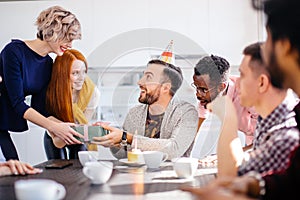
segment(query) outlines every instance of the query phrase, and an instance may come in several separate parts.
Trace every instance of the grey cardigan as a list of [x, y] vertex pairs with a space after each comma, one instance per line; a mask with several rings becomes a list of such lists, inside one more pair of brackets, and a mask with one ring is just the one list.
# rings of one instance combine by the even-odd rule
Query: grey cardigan
[[[138, 148], [143, 151], [150, 150], [158, 150], [164, 152], [168, 154], [168, 160], [178, 157], [185, 156], [189, 156], [193, 145], [195, 136], [197, 132], [198, 119], [198, 115], [195, 107], [191, 104], [186, 102], [180, 101], [176, 101], [173, 99], [169, 104], [165, 112], [161, 126], [160, 135], [159, 139], [155, 138], [151, 138], [144, 136], [145, 132], [145, 126], [148, 108], [148, 105], [142, 104], [143, 105], [138, 105], [130, 109], [129, 113], [127, 115], [123, 125], [123, 129], [131, 133], [135, 133], [137, 130], [138, 138]], [[126, 157], [124, 150], [115, 148], [111, 150], [116, 158], [122, 158]]]

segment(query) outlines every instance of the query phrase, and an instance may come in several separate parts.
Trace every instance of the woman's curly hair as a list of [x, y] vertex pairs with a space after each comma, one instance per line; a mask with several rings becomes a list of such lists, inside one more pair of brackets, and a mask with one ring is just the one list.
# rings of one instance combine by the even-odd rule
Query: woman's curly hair
[[41, 12], [39, 16], [37, 18], [37, 22], [36, 20], [35, 25], [37, 25], [37, 31], [38, 29], [37, 37], [42, 40], [55, 42], [60, 41], [66, 41], [70, 42], [73, 40], [77, 39], [81, 39], [81, 28], [80, 23], [76, 17], [75, 15], [70, 12], [59, 6], [53, 6]]

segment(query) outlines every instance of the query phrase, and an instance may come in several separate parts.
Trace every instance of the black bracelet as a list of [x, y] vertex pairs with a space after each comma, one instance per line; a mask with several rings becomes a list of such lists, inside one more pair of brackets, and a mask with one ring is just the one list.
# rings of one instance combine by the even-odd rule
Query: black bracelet
[[126, 140], [127, 143], [127, 132], [125, 131], [123, 131], [122, 137], [122, 141]]
[[125, 151], [127, 151], [127, 133], [128, 132], [124, 131], [123, 132], [120, 144], [123, 148], [124, 146]]

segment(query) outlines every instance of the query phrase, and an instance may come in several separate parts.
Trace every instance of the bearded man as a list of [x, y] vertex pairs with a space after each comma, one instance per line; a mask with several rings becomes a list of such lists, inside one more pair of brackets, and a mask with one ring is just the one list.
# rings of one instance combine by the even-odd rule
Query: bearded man
[[183, 79], [182, 73], [180, 68], [160, 60], [150, 60], [142, 77], [138, 82], [141, 91], [139, 99], [140, 104], [132, 108], [127, 115], [123, 125], [123, 130], [103, 124], [103, 127], [111, 132], [104, 136], [94, 138], [95, 143], [106, 147], [110, 147], [115, 157], [120, 158], [126, 157], [126, 153], [124, 149], [120, 147], [122, 143], [132, 144], [133, 136], [136, 133], [137, 148], [142, 151], [153, 150], [160, 151], [168, 154], [168, 159], [184, 156], [189, 156], [192, 148], [194, 139], [197, 131], [197, 126], [198, 118], [196, 109], [192, 104], [177, 100], [173, 98], [176, 92], [181, 86]]

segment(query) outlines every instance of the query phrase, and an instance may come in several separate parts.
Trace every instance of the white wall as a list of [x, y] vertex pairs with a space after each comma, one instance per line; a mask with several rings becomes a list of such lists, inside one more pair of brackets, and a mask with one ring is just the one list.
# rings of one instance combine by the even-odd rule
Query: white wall
[[[41, 11], [49, 6], [60, 5], [72, 11], [79, 19], [82, 25], [83, 31], [83, 37], [81, 41], [74, 41], [74, 47], [79, 49], [88, 56], [91, 52], [104, 42], [119, 34], [137, 29], [146, 28], [159, 28], [174, 31], [184, 35], [193, 40], [202, 47], [207, 52], [225, 56], [233, 65], [237, 65], [240, 61], [241, 50], [248, 43], [255, 41], [261, 37], [258, 13], [251, 8], [250, 0], [192, 0], [188, 1], [176, 0], [166, 0], [162, 1], [154, 0], [126, 0], [122, 1], [116, 0], [62, 0], [60, 1], [39, 1], [17, 2], [0, 2], [0, 19], [1, 29], [0, 45], [1, 49], [12, 38], [33, 39], [36, 33], [34, 23], [36, 18]], [[164, 43], [162, 47], [166, 46], [167, 42]]]
[[[88, 57], [94, 53], [97, 48], [109, 40], [130, 31], [142, 29], [159, 29], [174, 32], [183, 36], [189, 39], [202, 48], [205, 52], [223, 56], [233, 65], [238, 65], [241, 58], [241, 51], [245, 45], [263, 38], [261, 22], [261, 17], [257, 12], [253, 10], [250, 4], [250, 0], [191, 0], [187, 1], [177, 0], [166, 0], [162, 1], [154, 0], [63, 0], [59, 1], [0, 2], [0, 22], [1, 26], [0, 37], [0, 46], [1, 50], [12, 38], [30, 39], [34, 39], [36, 34], [36, 28], [34, 24], [36, 18], [41, 11], [50, 6], [56, 5], [60, 5], [72, 11], [79, 19], [82, 25], [83, 36], [81, 41], [74, 41], [74, 47], [80, 50]], [[46, 159], [43, 152], [41, 136], [43, 133], [43, 129], [37, 129], [31, 133], [25, 133], [31, 139], [24, 139], [24, 136], [18, 135], [14, 137], [21, 159], [34, 164]], [[134, 59], [128, 59], [123, 63], [118, 62], [118, 65], [146, 65], [145, 57], [137, 57]], [[191, 46], [185, 46], [181, 44], [176, 47], [176, 40], [175, 43], [175, 50], [184, 49], [184, 54], [201, 54], [198, 49]], [[165, 48], [170, 39], [166, 35], [162, 35], [163, 39], [158, 36], [156, 40], [161, 41], [154, 45]], [[150, 47], [154, 39], [145, 35], [144, 40], [149, 42]], [[134, 39], [130, 38], [130, 40], [124, 42], [135, 43]], [[103, 55], [98, 55], [100, 61]], [[120, 48], [124, 45], [121, 41]]]

